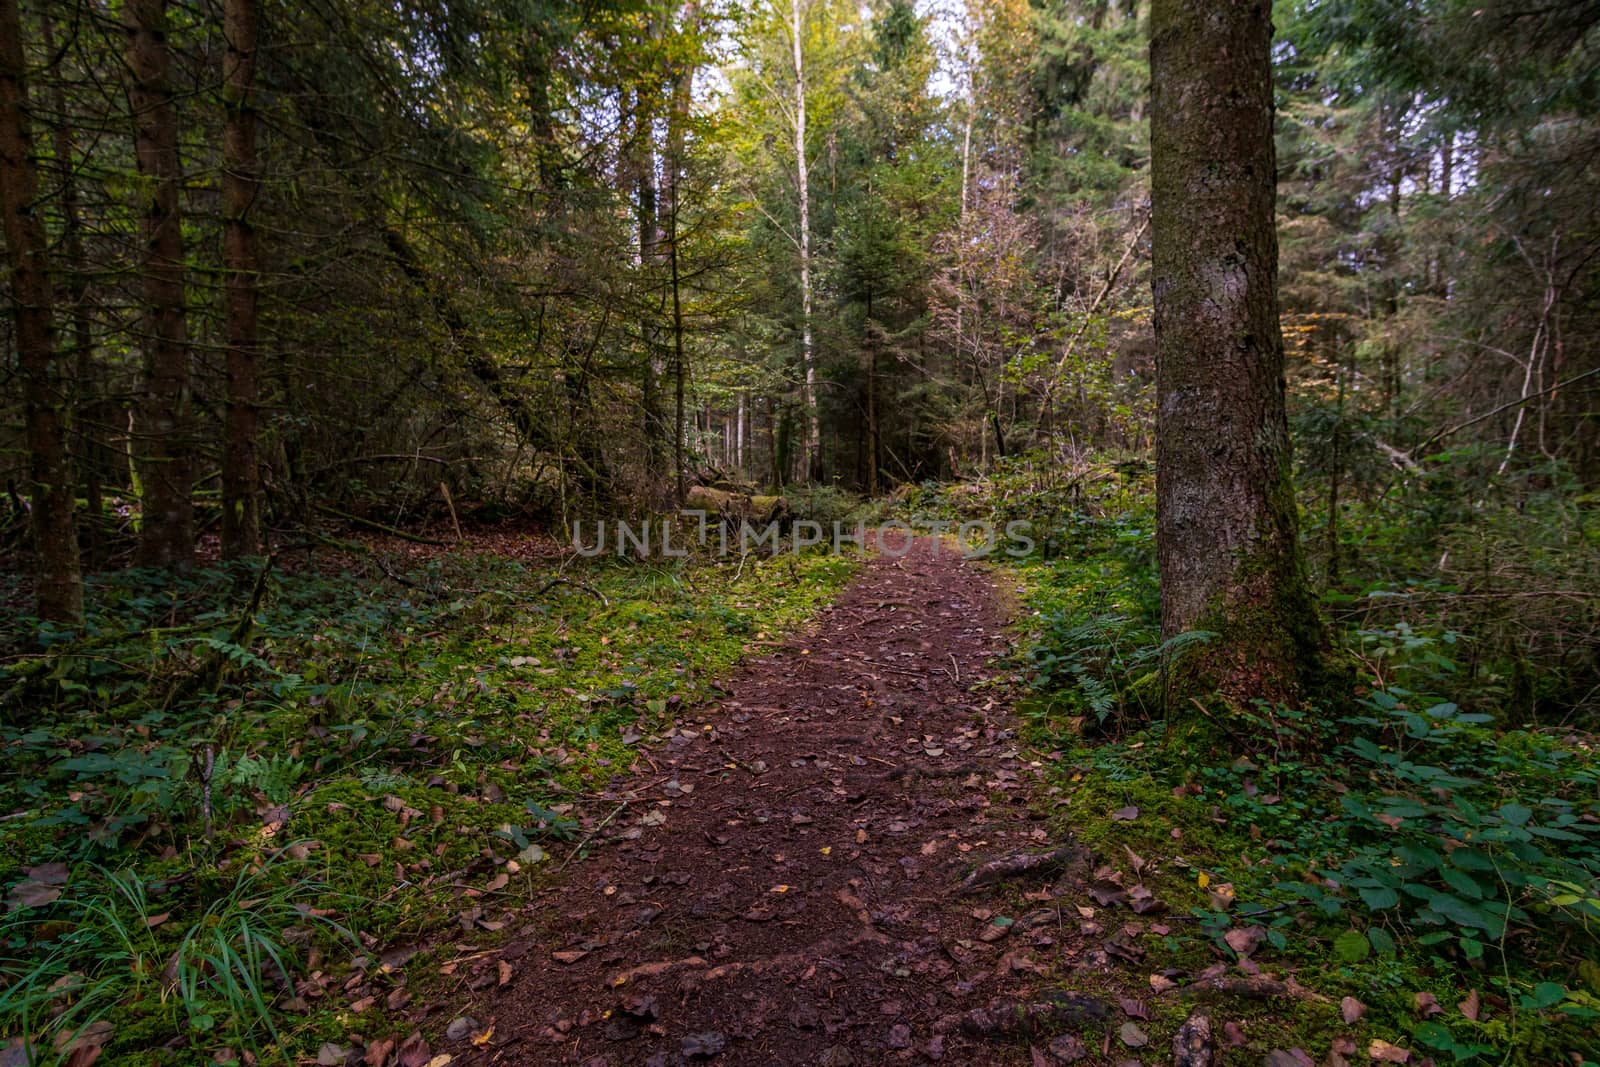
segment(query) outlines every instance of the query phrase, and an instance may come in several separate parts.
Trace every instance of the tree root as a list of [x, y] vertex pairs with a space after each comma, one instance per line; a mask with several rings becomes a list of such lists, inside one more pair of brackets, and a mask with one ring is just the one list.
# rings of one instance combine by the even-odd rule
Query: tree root
[[1046, 853], [1020, 853], [998, 858], [984, 863], [967, 875], [957, 888], [958, 892], [964, 893], [980, 887], [1021, 875], [1035, 875], [1053, 873], [1063, 868], [1080, 856], [1080, 849], [1075, 845], [1068, 844]]
[[1220, 976], [1201, 979], [1163, 991], [1167, 994], [1177, 993], [1216, 992], [1231, 995], [1267, 998], [1274, 997], [1283, 997], [1321, 1003], [1331, 1003], [1329, 998], [1301, 985], [1292, 977], [1283, 980], [1261, 977]]

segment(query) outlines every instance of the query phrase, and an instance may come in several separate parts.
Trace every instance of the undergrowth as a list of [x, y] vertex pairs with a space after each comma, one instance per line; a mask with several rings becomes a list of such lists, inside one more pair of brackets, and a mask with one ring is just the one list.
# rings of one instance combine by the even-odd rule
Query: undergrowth
[[846, 581], [852, 564], [818, 555], [744, 562], [598, 563], [563, 575], [500, 558], [447, 556], [385, 582], [345, 572], [207, 569], [182, 578], [134, 571], [91, 578], [86, 628], [66, 635], [19, 616], [0, 623], [1, 876], [10, 909], [0, 930], [0, 1040], [29, 1062], [65, 1062], [79, 1045], [101, 1047], [98, 1063], [181, 1064], [245, 1055], [262, 1064], [300, 1062], [326, 1037], [385, 1026], [376, 1013], [361, 1019], [336, 993], [406, 960], [381, 956], [390, 945], [424, 945], [447, 929], [490, 940], [537, 884], [547, 856], [578, 849], [595, 821], [582, 801], [635, 761], [635, 746], [669, 727], [679, 707], [704, 699], [749, 643], [797, 625]]
[[[1300, 1046], [1319, 1060], [1337, 1038], [1358, 1039], [1354, 1060], [1399, 1047], [1419, 1063], [1600, 1063], [1600, 763], [1593, 732], [1593, 650], [1576, 641], [1592, 623], [1580, 601], [1592, 595], [1593, 517], [1556, 493], [1439, 516], [1431, 540], [1398, 532], [1386, 551], [1383, 511], [1352, 509], [1344, 527], [1353, 552], [1326, 593], [1349, 683], [1308, 708], [1231, 707], [1200, 701], [1164, 709], [1156, 672], [1161, 653], [1151, 485], [1142, 466], [1083, 460], [1080, 470], [1024, 461], [977, 486], [923, 488], [904, 502], [912, 514], [1044, 516], [1046, 551], [1005, 565], [1024, 588], [1018, 667], [1027, 735], [1060, 792], [1052, 815], [1141, 889], [1149, 969], [1203, 970], [1218, 963], [1296, 977], [1313, 995], [1269, 1005], [1234, 1000], [1216, 1007], [1253, 1055]], [[1574, 594], [1565, 615], [1544, 603], [1521, 613], [1487, 576], [1539, 575]], [[1436, 552], [1490, 540], [1497, 548], [1491, 567], [1441, 566]], [[1412, 514], [1430, 504], [1409, 500], [1384, 507]], [[1359, 1018], [1344, 1022], [1347, 996]]]

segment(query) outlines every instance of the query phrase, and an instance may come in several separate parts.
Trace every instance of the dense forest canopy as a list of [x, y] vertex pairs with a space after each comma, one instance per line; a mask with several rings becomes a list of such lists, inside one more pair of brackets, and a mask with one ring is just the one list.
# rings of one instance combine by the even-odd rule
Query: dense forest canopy
[[[62, 416], [86, 541], [115, 556], [142, 502], [144, 538], [175, 537], [173, 563], [188, 560], [185, 524], [213, 536], [241, 498], [278, 530], [329, 506], [392, 521], [442, 506], [438, 482], [471, 503], [567, 515], [605, 500], [665, 503], [708, 468], [763, 487], [807, 484], [867, 492], [985, 469], [1009, 453], [1145, 447], [1152, 427], [1146, 13], [1139, 2], [989, 3], [949, 8], [803, 3], [242, 4], [256, 27], [246, 85], [233, 86], [224, 5], [23, 4], [19, 22], [59, 353], [40, 386]], [[1291, 405], [1304, 467], [1362, 494], [1478, 445], [1461, 475], [1489, 482], [1533, 471], [1592, 485], [1597, 475], [1593, 325], [1595, 12], [1582, 5], [1327, 2], [1279, 5], [1275, 49], [1283, 318], [1291, 340]], [[24, 374], [7, 376], [9, 516], [20, 523], [27, 462], [20, 421]], [[156, 88], [134, 61], [133, 18], [148, 18]], [[240, 104], [252, 123], [248, 159], [229, 156]], [[254, 267], [230, 266], [234, 221], [248, 232]], [[227, 473], [241, 446], [260, 468], [259, 482]], [[171, 218], [152, 253], [149, 197]], [[251, 289], [247, 328], [228, 300]], [[6, 320], [8, 368], [20, 342]]]

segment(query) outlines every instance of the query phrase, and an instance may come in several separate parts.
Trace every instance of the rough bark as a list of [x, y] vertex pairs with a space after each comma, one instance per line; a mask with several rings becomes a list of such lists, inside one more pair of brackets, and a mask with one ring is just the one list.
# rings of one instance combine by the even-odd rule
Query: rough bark
[[179, 199], [179, 163], [177, 129], [170, 79], [165, 0], [126, 0], [123, 10], [137, 166], [141, 178], [143, 254], [141, 268], [144, 310], [141, 343], [145, 362], [138, 409], [142, 523], [138, 559], [141, 565], [168, 568], [191, 565], [194, 549], [190, 420], [190, 355], [186, 337], [183, 251]]
[[1270, 4], [1237, 0], [1209, 4], [1156, 0], [1152, 10], [1152, 81], [1153, 283], [1158, 371], [1157, 458], [1157, 544], [1161, 583], [1163, 637], [1204, 629], [1219, 636], [1172, 667], [1168, 685], [1216, 687], [1226, 696], [1284, 698], [1300, 693], [1323, 640], [1301, 558], [1284, 399], [1283, 343], [1278, 319]]
[[66, 446], [61, 384], [58, 370], [44, 224], [36, 208], [37, 178], [28, 108], [26, 68], [18, 0], [0, 0], [0, 208], [9, 263], [29, 462], [32, 531], [37, 558], [36, 609], [41, 619], [71, 624], [81, 621], [83, 604], [74, 508], [75, 494], [70, 461]]
[[[74, 471], [81, 483], [86, 507], [77, 524], [91, 567], [103, 560], [102, 522], [104, 517], [101, 455], [104, 451], [86, 426], [98, 415], [99, 399], [95, 381], [93, 331], [89, 313], [88, 274], [85, 257], [73, 135], [65, 87], [58, 60], [51, 90], [51, 107], [57, 117], [52, 132], [62, 224], [60, 243], [63, 262], [57, 269], [64, 298], [70, 343], [60, 353], [62, 371], [72, 365], [74, 379], [69, 404]], [[42, 44], [52, 58], [60, 55], [54, 43], [52, 18], [40, 19]]]
[[226, 42], [223, 95], [226, 117], [223, 150], [222, 202], [224, 219], [225, 315], [227, 381], [221, 550], [225, 559], [252, 557], [261, 554], [258, 438], [257, 316], [259, 267], [256, 235], [248, 215], [259, 186], [256, 165], [256, 113], [253, 97], [259, 14], [256, 0], [224, 0], [224, 35]]
[[[691, 107], [694, 63], [677, 63], [673, 72], [665, 164], [667, 168], [665, 226], [668, 256], [673, 339], [672, 344], [675, 393], [673, 447], [674, 485], [677, 501], [684, 501], [687, 491], [684, 451], [685, 433], [685, 395], [687, 371], [681, 286], [680, 227], [680, 183], [685, 167], [685, 145]], [[684, 9], [684, 20], [691, 36], [699, 36], [698, 0], [688, 0]]]

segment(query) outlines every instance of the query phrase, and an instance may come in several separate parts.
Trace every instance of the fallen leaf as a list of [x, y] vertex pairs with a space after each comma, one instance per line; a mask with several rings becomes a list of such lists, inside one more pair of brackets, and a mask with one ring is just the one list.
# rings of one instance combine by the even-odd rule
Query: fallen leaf
[[1340, 1002], [1341, 1014], [1344, 1022], [1348, 1025], [1357, 1022], [1364, 1014], [1366, 1009], [1364, 1004], [1352, 996], [1344, 996]]
[[1288, 1050], [1275, 1049], [1269, 1052], [1263, 1061], [1263, 1067], [1315, 1067], [1314, 1061], [1301, 1049], [1296, 1048]]
[[370, 1042], [366, 1047], [366, 1054], [362, 1062], [369, 1067], [384, 1067], [395, 1045], [395, 1040], [391, 1038], [382, 1038]]
[[1139, 1020], [1148, 1021], [1149, 1015], [1148, 1009], [1144, 1002], [1133, 998], [1119, 997], [1118, 1002], [1122, 1010], [1129, 1018]]
[[1131, 1048], [1141, 1048], [1149, 1043], [1149, 1035], [1135, 1023], [1130, 1021], [1122, 1024], [1119, 1031], [1119, 1035], [1123, 1043]]
[[1465, 999], [1458, 1003], [1458, 1008], [1466, 1018], [1474, 1022], [1479, 1021], [1481, 1008], [1480, 1003], [1480, 996], [1477, 990], [1472, 990]]
[[1263, 930], [1259, 927], [1236, 927], [1229, 930], [1224, 935], [1224, 942], [1240, 956], [1245, 956], [1251, 953], [1259, 944], [1265, 935]]
[[572, 950], [560, 950], [552, 952], [552, 958], [565, 964], [573, 964], [588, 955], [587, 950], [576, 949]]
[[1066, 1034], [1055, 1038], [1051, 1042], [1049, 1048], [1050, 1053], [1063, 1063], [1069, 1064], [1084, 1059], [1088, 1054], [1087, 1048], [1081, 1039], [1074, 1035]]
[[1411, 1057], [1410, 1051], [1380, 1039], [1372, 1038], [1368, 1048], [1368, 1054], [1369, 1058], [1383, 1062], [1404, 1064], [1409, 1062]]
[[68, 869], [65, 863], [59, 862], [52, 862], [24, 868], [29, 880], [48, 885], [64, 885], [68, 879]]
[[1414, 1010], [1426, 1019], [1443, 1013], [1444, 1009], [1438, 1002], [1434, 994], [1427, 992], [1419, 992], [1414, 995]]
[[1140, 813], [1140, 809], [1136, 806], [1131, 805], [1120, 809], [1112, 814], [1111, 819], [1115, 821], [1133, 821], [1137, 819]]
[[9, 911], [16, 911], [26, 908], [42, 906], [50, 903], [61, 897], [61, 889], [57, 886], [29, 880], [18, 883], [9, 894]]

